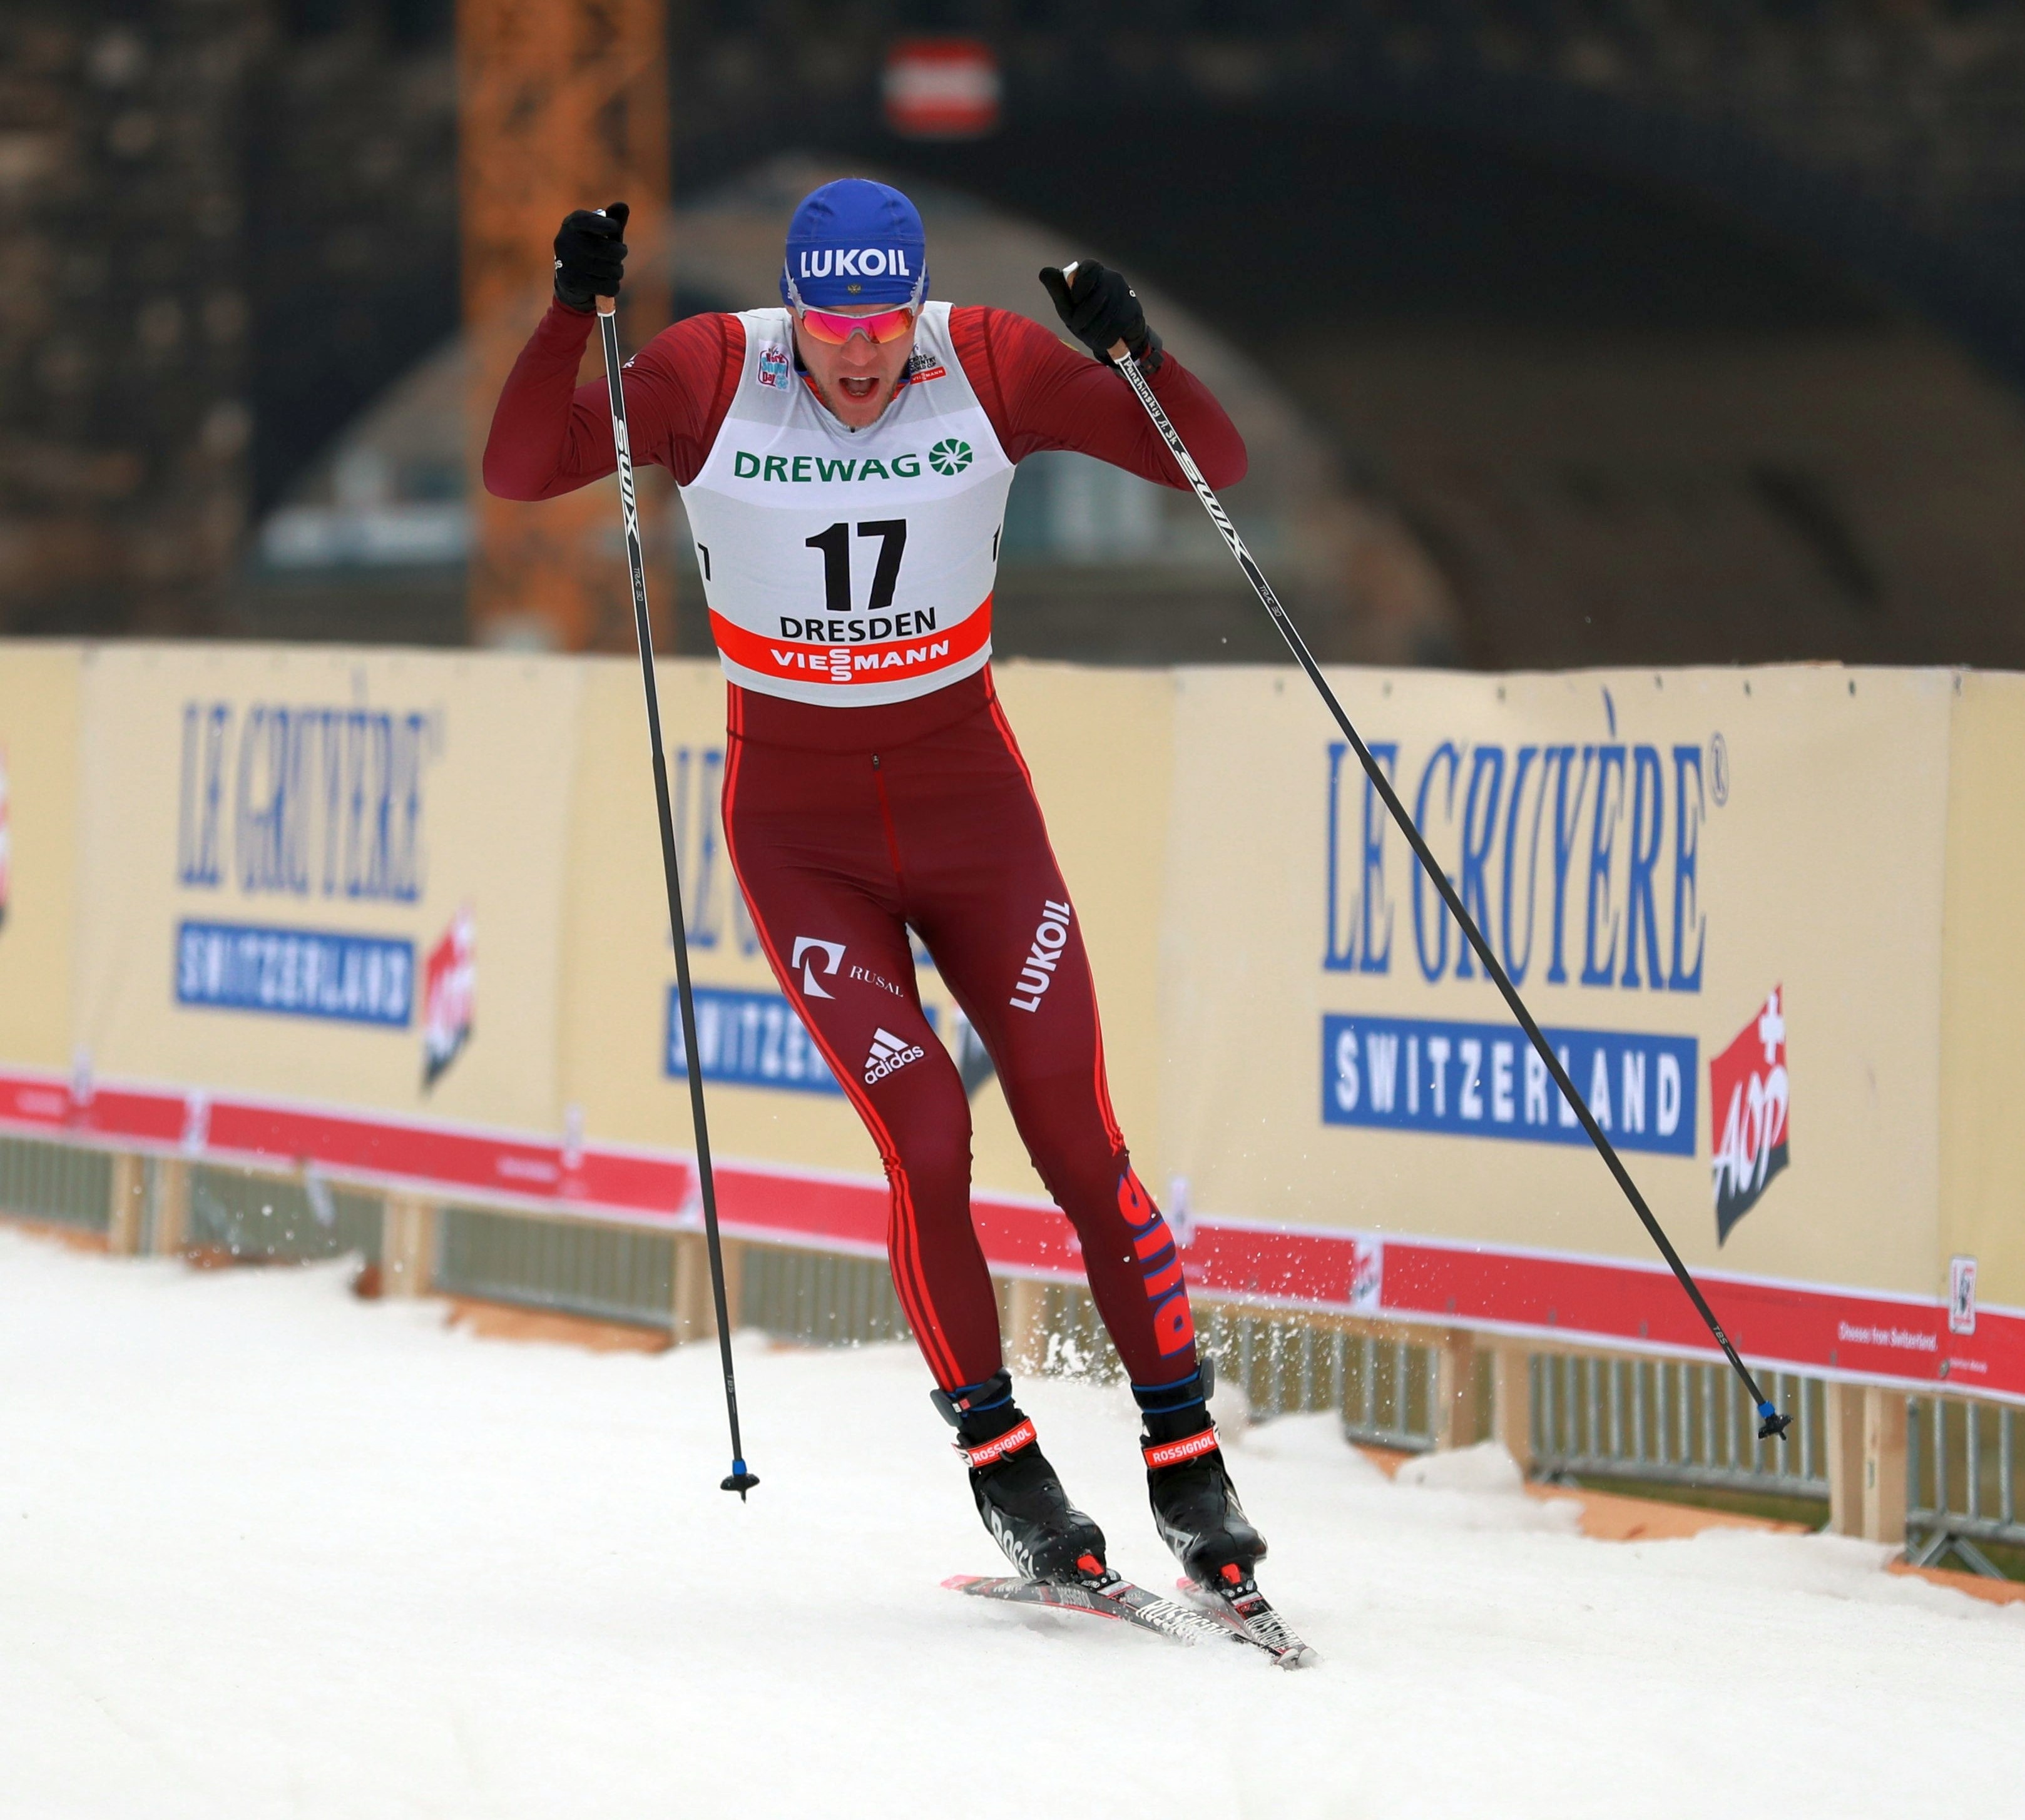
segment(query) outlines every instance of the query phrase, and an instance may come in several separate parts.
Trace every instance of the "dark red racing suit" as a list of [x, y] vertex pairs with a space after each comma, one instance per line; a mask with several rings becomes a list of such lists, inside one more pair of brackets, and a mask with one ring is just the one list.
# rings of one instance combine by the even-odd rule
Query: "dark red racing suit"
[[[1193, 1323], [1179, 1262], [1164, 1220], [1134, 1171], [1108, 1097], [1097, 1000], [1082, 935], [1025, 765], [986, 670], [931, 693], [881, 706], [818, 706], [731, 684], [722, 818], [733, 863], [774, 973], [877, 1142], [891, 1189], [889, 1249], [895, 1287], [928, 1365], [945, 1390], [982, 1385], [1002, 1362], [997, 1301], [969, 1215], [972, 1122], [959, 1072], [925, 1019], [915, 980], [908, 931], [916, 932], [990, 1055], [1014, 1121], [1044, 1184], [1076, 1229], [1093, 1294], [1134, 1385], [1147, 1388], [1183, 1380], [1196, 1369]], [[1044, 449], [1077, 449], [1165, 485], [1182, 485], [1178, 469], [1121, 376], [1064, 346], [1038, 325], [1003, 310], [955, 310], [950, 329], [966, 374], [1010, 459]], [[503, 392], [484, 459], [487, 488], [518, 500], [551, 497], [612, 472], [616, 460], [604, 383], [577, 387], [575, 376], [595, 317], [555, 305], [526, 347]], [[743, 328], [733, 316], [690, 317], [663, 332], [627, 366], [626, 384], [633, 449], [688, 483], [707, 458], [743, 369]], [[1213, 486], [1229, 486], [1244, 472], [1243, 442], [1207, 391], [1169, 355], [1152, 383]], [[851, 962], [831, 972], [832, 946], [847, 949]]]

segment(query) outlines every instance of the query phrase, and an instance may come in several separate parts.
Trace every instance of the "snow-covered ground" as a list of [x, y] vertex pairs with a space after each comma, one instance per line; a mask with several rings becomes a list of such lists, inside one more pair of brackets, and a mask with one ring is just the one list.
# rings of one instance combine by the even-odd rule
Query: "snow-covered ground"
[[[1268, 1587], [1329, 1659], [1291, 1675], [1240, 1649], [1189, 1650], [1090, 1620], [1032, 1620], [941, 1591], [944, 1575], [997, 1568], [910, 1352], [795, 1352], [739, 1343], [748, 1451], [765, 1484], [745, 1506], [715, 1488], [726, 1463], [714, 1348], [649, 1356], [483, 1341], [445, 1330], [439, 1307], [356, 1302], [340, 1268], [213, 1273], [77, 1256], [0, 1231], [0, 1808], [12, 1820], [53, 1816], [615, 1816], [1400, 1817], [1885, 1816], [2025, 1811], [2025, 1613], [1878, 1572], [1879, 1550], [1850, 1543], [1736, 1532], [1630, 1546], [1584, 1541], [1560, 1508], [1505, 1490], [1389, 1484], [1315, 1418], [1255, 1428], [1233, 1450], [1247, 1502], [1274, 1543]], [[1160, 1586], [1171, 1576], [1145, 1510], [1128, 1410], [1115, 1393], [1039, 1381], [1027, 1400], [1071, 1488], [1107, 1527], [1121, 1569]]]

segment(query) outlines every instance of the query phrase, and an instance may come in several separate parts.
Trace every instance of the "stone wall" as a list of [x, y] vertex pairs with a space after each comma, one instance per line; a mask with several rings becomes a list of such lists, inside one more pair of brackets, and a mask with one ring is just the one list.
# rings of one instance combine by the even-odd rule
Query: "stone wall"
[[145, 9], [76, 5], [74, 0], [12, 0], [0, 21], [0, 630], [195, 630], [204, 626], [244, 535], [250, 429], [247, 236], [241, 156], [248, 75], [266, 40], [255, 0], [161, 0]]

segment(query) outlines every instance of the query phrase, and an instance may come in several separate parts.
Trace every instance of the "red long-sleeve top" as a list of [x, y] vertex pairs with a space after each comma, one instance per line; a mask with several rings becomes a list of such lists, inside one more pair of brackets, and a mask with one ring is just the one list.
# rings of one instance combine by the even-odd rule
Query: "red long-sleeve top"
[[[950, 314], [957, 355], [1008, 457], [1014, 462], [1041, 449], [1074, 450], [1112, 463], [1148, 480], [1179, 488], [1188, 483], [1122, 376], [1063, 343], [1038, 324], [1012, 312], [985, 306], [957, 306]], [[577, 387], [575, 377], [596, 316], [553, 304], [514, 364], [496, 409], [483, 462], [486, 488], [496, 496], [528, 501], [555, 497], [614, 472], [616, 453], [605, 382]], [[744, 327], [733, 314], [708, 314], [689, 317], [661, 332], [627, 365], [625, 384], [630, 435], [635, 460], [660, 464], [685, 485], [700, 471], [729, 407], [744, 365]], [[1241, 437], [1209, 391], [1169, 353], [1151, 376], [1151, 386], [1211, 486], [1222, 489], [1244, 477], [1248, 458]]]

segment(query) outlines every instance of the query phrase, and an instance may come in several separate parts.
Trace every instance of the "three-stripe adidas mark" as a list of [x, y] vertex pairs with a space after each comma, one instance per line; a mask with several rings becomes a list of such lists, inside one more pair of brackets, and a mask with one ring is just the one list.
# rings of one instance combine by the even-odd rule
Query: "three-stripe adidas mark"
[[864, 1067], [863, 1077], [866, 1085], [873, 1084], [903, 1066], [922, 1058], [925, 1051], [920, 1045], [910, 1044], [882, 1028], [876, 1028], [870, 1052]]

